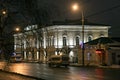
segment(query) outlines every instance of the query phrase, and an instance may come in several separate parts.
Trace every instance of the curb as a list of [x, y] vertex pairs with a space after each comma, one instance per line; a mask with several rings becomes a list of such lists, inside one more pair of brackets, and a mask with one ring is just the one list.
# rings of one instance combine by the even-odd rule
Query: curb
[[84, 66], [80, 64], [70, 64], [70, 66], [77, 67], [94, 67], [101, 68], [105, 68], [116, 69], [120, 69], [120, 64], [119, 66], [117, 65], [108, 66], [96, 65], [84, 65]]

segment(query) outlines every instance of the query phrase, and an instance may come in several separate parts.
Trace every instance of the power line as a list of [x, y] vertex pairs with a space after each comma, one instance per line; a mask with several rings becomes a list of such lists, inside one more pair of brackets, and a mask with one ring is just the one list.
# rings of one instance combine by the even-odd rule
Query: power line
[[86, 18], [94, 16], [105, 13], [106, 12], [113, 10], [120, 7], [120, 5], [117, 5], [112, 7], [108, 9], [107, 9], [94, 13], [87, 16], [86, 17]]

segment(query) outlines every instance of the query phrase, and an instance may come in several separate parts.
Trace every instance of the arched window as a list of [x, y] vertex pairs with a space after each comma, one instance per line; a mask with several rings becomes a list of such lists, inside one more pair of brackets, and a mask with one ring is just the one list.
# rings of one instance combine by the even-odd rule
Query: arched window
[[79, 37], [77, 35], [76, 40], [76, 45], [79, 45]]
[[100, 34], [100, 37], [104, 37], [104, 34]]
[[92, 40], [92, 36], [90, 34], [88, 37], [88, 42]]
[[67, 41], [66, 37], [63, 37], [63, 46], [66, 46], [67, 42]]

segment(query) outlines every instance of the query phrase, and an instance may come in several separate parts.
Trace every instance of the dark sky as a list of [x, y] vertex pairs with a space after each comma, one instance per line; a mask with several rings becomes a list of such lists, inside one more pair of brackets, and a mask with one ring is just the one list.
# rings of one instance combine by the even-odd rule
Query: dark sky
[[[5, 2], [5, 3], [9, 9], [9, 24], [14, 24], [18, 25], [18, 23], [24, 25], [24, 23], [30, 23], [30, 21], [34, 21], [31, 16], [33, 16], [37, 18], [38, 20], [39, 18], [43, 19], [43, 22], [48, 20], [46, 19], [49, 19], [51, 21], [62, 20], [69, 19], [73, 20], [77, 19], [81, 19], [81, 14], [80, 10], [77, 12], [73, 12], [71, 8], [71, 6], [73, 3], [77, 3], [81, 6], [83, 6], [84, 14], [85, 18], [89, 20], [87, 21], [98, 23], [109, 25], [111, 25], [112, 26], [110, 30], [109, 31], [109, 36], [112, 37], [120, 37], [120, 0], [1, 0], [0, 3], [1, 1]], [[41, 19], [40, 21], [42, 21]], [[18, 14], [19, 13], [21, 14]], [[48, 14], [50, 15], [47, 15]]]
[[109, 33], [110, 35], [110, 37], [120, 37], [120, 0], [38, 0], [38, 3], [39, 7], [45, 7], [49, 10], [53, 20], [58, 20], [73, 19], [77, 19], [81, 18], [81, 16], [80, 12], [73, 12], [71, 9], [71, 5], [76, 2], [83, 6], [85, 18], [92, 22], [99, 23], [103, 24], [110, 25], [112, 26]]

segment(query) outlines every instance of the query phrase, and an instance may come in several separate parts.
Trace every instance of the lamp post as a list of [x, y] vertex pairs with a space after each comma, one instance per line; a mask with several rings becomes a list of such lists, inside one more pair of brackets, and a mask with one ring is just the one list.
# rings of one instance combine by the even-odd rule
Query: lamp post
[[4, 25], [3, 27], [4, 19], [4, 18], [6, 14], [6, 10], [1, 10], [0, 13], [0, 34], [1, 38], [3, 35]]
[[[85, 50], [84, 45], [84, 13], [82, 8], [81, 7], [81, 11], [82, 21], [81, 19], [82, 27], [82, 64], [84, 67], [84, 48]], [[78, 10], [79, 6], [76, 2], [72, 7], [73, 10], [76, 11]]]
[[81, 11], [82, 17], [82, 64], [84, 67], [84, 48], [85, 50], [84, 43], [84, 15], [83, 10]]
[[4, 23], [5, 18], [6, 14], [6, 10], [2, 10], [4, 9], [0, 10], [0, 58], [3, 58], [4, 59], [3, 55], [4, 51], [3, 53], [4, 46], [2, 45], [4, 45], [4, 41], [3, 37], [4, 27], [6, 26], [3, 25]]

